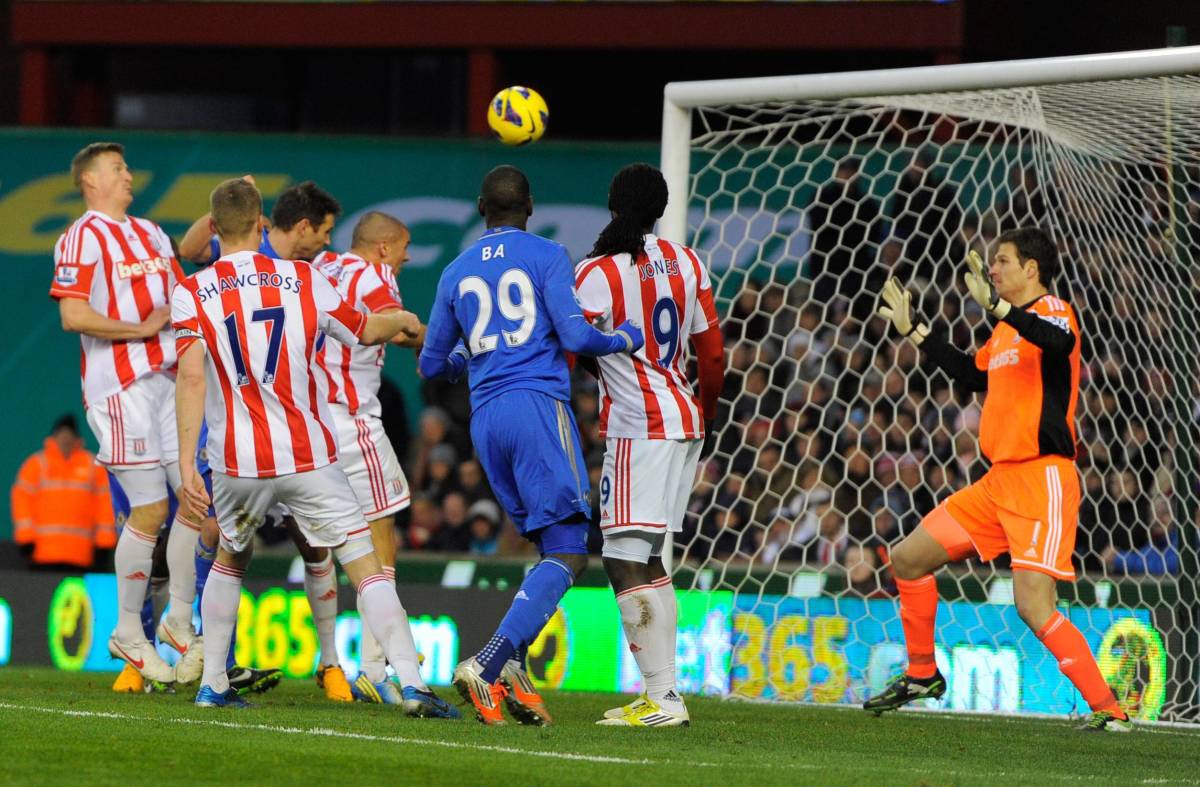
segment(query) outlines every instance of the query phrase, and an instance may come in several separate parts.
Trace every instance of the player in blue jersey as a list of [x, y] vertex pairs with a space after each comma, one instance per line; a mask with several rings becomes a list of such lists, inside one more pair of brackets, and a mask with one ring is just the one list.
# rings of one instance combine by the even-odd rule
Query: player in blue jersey
[[456, 666], [453, 681], [460, 694], [475, 707], [477, 719], [486, 724], [503, 724], [502, 701], [516, 720], [524, 724], [548, 724], [550, 717], [525, 673], [523, 654], [555, 611], [560, 599], [586, 565], [586, 540], [590, 513], [588, 479], [569, 398], [569, 373], [563, 351], [597, 356], [638, 350], [644, 341], [640, 327], [631, 322], [622, 323], [609, 335], [589, 326], [575, 298], [572, 264], [565, 247], [524, 230], [533, 209], [528, 180], [516, 167], [500, 166], [484, 177], [478, 207], [488, 226], [482, 237], [454, 260], [441, 275], [419, 364], [423, 377], [456, 377], [468, 369], [472, 405], [471, 436], [491, 487], [522, 535], [537, 545], [542, 558], [527, 575], [493, 637], [479, 653]]
[[[272, 258], [310, 260], [328, 245], [333, 227], [342, 207], [334, 197], [310, 180], [288, 187], [279, 195], [272, 209], [270, 229], [264, 228], [258, 252]], [[353, 702], [352, 690], [339, 661], [335, 635], [337, 608], [336, 576], [329, 550], [309, 546], [284, 509], [279, 512], [304, 562], [304, 587], [320, 642], [317, 682], [330, 700]], [[195, 221], [180, 244], [180, 255], [203, 265], [210, 264], [221, 255], [208, 213]], [[232, 644], [229, 663], [236, 676], [231, 671], [230, 684], [241, 693], [266, 690], [277, 684], [281, 676], [278, 670], [253, 670], [233, 665]], [[196, 549], [197, 591], [200, 596], [216, 553], [218, 535], [216, 523], [214, 519], [203, 532]], [[206, 437], [202, 434], [199, 444], [202, 452]], [[207, 462], [198, 462], [198, 468], [207, 468]], [[254, 184], [252, 176], [244, 176], [245, 180]]]
[[[310, 180], [289, 187], [281, 192], [274, 205], [269, 228], [264, 226], [259, 252], [273, 258], [310, 260], [330, 243], [330, 236], [341, 207], [334, 197]], [[220, 255], [217, 239], [212, 230], [210, 215], [206, 213], [195, 221], [185, 234], [179, 245], [179, 253], [183, 258], [201, 265], [212, 264]], [[253, 184], [254, 178], [248, 175], [243, 178]]]

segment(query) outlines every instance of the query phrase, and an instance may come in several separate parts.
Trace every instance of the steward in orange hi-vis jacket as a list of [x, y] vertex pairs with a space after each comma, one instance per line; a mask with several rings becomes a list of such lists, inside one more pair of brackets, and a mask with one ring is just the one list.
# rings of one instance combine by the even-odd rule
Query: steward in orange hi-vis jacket
[[107, 476], [103, 468], [96, 464], [94, 455], [81, 447], [78, 430], [73, 417], [65, 416], [56, 423], [42, 450], [28, 457], [21, 467], [11, 493], [11, 501], [15, 530], [15, 542], [25, 550], [31, 550], [30, 559], [35, 566], [44, 567], [54, 566], [88, 568], [95, 562], [95, 549], [111, 549], [115, 547], [116, 537]]

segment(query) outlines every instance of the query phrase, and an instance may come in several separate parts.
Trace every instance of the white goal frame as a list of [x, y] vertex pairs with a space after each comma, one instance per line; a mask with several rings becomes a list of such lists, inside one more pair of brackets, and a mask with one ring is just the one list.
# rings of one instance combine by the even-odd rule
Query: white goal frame
[[676, 82], [668, 83], [664, 90], [661, 167], [669, 189], [668, 204], [659, 225], [662, 236], [683, 243], [687, 238], [687, 210], [690, 192], [690, 151], [692, 108], [712, 105], [830, 99], [1005, 88], [1165, 76], [1188, 72], [1200, 73], [1200, 46], [1183, 47], [1064, 57], [791, 76]]
[[[1078, 56], [822, 74], [667, 83], [664, 90], [661, 165], [669, 190], [668, 204], [659, 224], [659, 233], [666, 238], [685, 243], [691, 242], [696, 228], [688, 226], [688, 214], [694, 186], [692, 165], [693, 110], [736, 105], [867, 99], [876, 104], [883, 98], [964, 91], [995, 90], [1200, 74], [1200, 46], [1181, 47]], [[669, 572], [675, 556], [670, 534], [662, 556]]]

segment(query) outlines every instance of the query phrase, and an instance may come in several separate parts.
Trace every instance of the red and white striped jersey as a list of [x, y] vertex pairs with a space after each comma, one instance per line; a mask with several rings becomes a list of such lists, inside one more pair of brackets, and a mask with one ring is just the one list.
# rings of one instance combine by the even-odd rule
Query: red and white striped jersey
[[[350, 414], [381, 415], [378, 393], [385, 354], [384, 346], [347, 345], [330, 337], [318, 343], [318, 363], [326, 376], [330, 401], [347, 407]], [[369, 262], [352, 253], [325, 252], [314, 260], [313, 265], [329, 278], [343, 299], [361, 312], [368, 313], [403, 307], [394, 273], [386, 265]]]
[[627, 253], [583, 260], [576, 266], [576, 287], [582, 311], [601, 330], [611, 330], [629, 318], [642, 324], [647, 343], [633, 355], [618, 353], [598, 358], [601, 400], [600, 430], [603, 437], [663, 439], [696, 439], [704, 436], [702, 410], [686, 374], [685, 355], [689, 336], [718, 326], [708, 272], [692, 249], [647, 234], [643, 251], [633, 262]]
[[[173, 253], [169, 237], [153, 221], [132, 217], [117, 221], [98, 211], [89, 210], [60, 237], [54, 247], [55, 274], [50, 290], [52, 299], [75, 298], [86, 300], [97, 313], [112, 319], [135, 323], [143, 322], [155, 308], [169, 305], [172, 288], [184, 275]], [[98, 402], [125, 389], [136, 380], [155, 372], [173, 370], [176, 360], [174, 340], [167, 328], [153, 338], [114, 341], [81, 334], [81, 377], [85, 403]]]
[[181, 355], [196, 339], [203, 342], [208, 355], [205, 412], [208, 429], [207, 457], [212, 468], [232, 476], [268, 478], [317, 469], [337, 460], [337, 443], [328, 407], [313, 368], [317, 339], [321, 332], [348, 344], [357, 343], [367, 317], [343, 301], [326, 278], [305, 262], [279, 260], [248, 251], [224, 256], [211, 266], [184, 280], [172, 295], [172, 318]]

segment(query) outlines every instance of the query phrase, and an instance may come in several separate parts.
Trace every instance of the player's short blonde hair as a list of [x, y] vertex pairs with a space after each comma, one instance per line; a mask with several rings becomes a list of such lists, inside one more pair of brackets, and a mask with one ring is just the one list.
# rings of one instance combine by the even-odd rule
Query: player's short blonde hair
[[252, 232], [262, 212], [262, 202], [260, 193], [254, 185], [241, 178], [235, 178], [224, 181], [215, 188], [210, 196], [210, 212], [218, 235], [224, 239], [244, 238]]
[[97, 158], [104, 153], [115, 153], [124, 156], [124, 148], [122, 144], [114, 142], [94, 142], [89, 144], [75, 154], [72, 160], [70, 170], [73, 182], [77, 189], [82, 189], [82, 176], [84, 172], [91, 168]]

